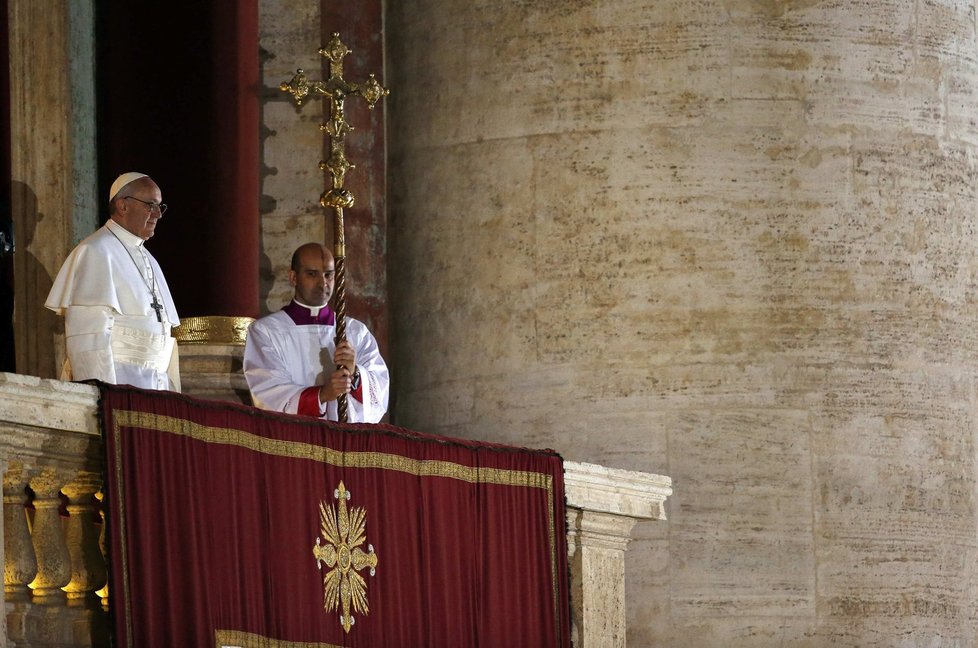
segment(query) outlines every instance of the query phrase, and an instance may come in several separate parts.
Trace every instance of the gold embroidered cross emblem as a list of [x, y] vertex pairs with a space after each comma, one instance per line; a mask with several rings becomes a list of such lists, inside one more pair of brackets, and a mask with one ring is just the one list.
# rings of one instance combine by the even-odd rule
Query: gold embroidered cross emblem
[[366, 542], [365, 521], [366, 514], [364, 507], [356, 507], [348, 512], [347, 503], [351, 496], [341, 480], [334, 494], [334, 498], [339, 500], [338, 507], [328, 506], [324, 500], [320, 502], [322, 545], [318, 536], [313, 550], [313, 555], [321, 572], [324, 564], [330, 569], [323, 576], [324, 594], [324, 610], [332, 612], [342, 605], [340, 620], [347, 634], [355, 621], [350, 612], [351, 602], [354, 611], [365, 615], [369, 614], [366, 592], [366, 581], [358, 572], [368, 567], [370, 576], [375, 575], [378, 559], [372, 545], [368, 544], [366, 553], [360, 547]]

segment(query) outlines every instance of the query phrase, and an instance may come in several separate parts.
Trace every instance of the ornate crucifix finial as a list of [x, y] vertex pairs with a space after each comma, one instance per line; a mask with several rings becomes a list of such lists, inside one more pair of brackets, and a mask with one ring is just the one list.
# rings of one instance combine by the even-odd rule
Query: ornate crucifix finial
[[[329, 171], [332, 178], [331, 187], [320, 196], [320, 205], [325, 208], [332, 208], [334, 212], [335, 301], [336, 311], [336, 344], [346, 339], [345, 328], [345, 240], [343, 210], [354, 205], [354, 195], [344, 187], [346, 173], [355, 166], [345, 157], [345, 136], [354, 129], [345, 119], [344, 102], [348, 96], [359, 95], [366, 100], [371, 110], [381, 98], [389, 94], [389, 90], [380, 85], [372, 73], [366, 82], [360, 84], [347, 82], [343, 77], [343, 58], [351, 52], [340, 39], [338, 33], [334, 33], [327, 44], [319, 49], [319, 53], [330, 61], [330, 73], [327, 81], [309, 81], [302, 69], [298, 69], [294, 77], [289, 82], [280, 84], [280, 89], [291, 94], [297, 106], [301, 106], [311, 96], [328, 98], [330, 103], [329, 120], [319, 126], [330, 138], [330, 151], [329, 160], [319, 162], [320, 169]], [[344, 422], [348, 420], [346, 396], [342, 395], [338, 400], [339, 420]]]

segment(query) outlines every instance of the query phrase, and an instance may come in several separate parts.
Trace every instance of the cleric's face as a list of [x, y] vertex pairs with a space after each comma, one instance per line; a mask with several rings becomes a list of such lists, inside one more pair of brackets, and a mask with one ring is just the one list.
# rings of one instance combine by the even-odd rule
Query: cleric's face
[[142, 239], [147, 240], [155, 234], [156, 225], [163, 215], [161, 209], [162, 195], [160, 189], [151, 178], [142, 178], [127, 185], [116, 199], [114, 219], [127, 230]]
[[300, 266], [298, 271], [289, 271], [290, 284], [295, 288], [295, 299], [306, 306], [320, 307], [325, 306], [331, 296], [334, 284], [334, 262], [332, 256], [327, 253], [324, 254], [315, 249], [304, 250], [299, 258]]

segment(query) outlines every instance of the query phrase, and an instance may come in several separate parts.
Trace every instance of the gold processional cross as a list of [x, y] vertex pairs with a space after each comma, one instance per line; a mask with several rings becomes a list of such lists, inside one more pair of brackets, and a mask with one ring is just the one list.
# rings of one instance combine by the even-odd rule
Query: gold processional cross
[[[320, 205], [327, 209], [332, 208], [334, 213], [334, 232], [336, 344], [346, 340], [345, 307], [345, 241], [343, 209], [354, 205], [354, 195], [343, 186], [347, 171], [356, 167], [345, 157], [345, 136], [354, 129], [345, 119], [344, 102], [347, 96], [359, 95], [366, 100], [371, 110], [381, 98], [389, 94], [389, 90], [381, 86], [372, 73], [363, 84], [351, 83], [343, 79], [343, 58], [351, 52], [340, 39], [338, 33], [334, 33], [327, 45], [319, 49], [319, 53], [330, 61], [330, 73], [327, 81], [309, 81], [302, 69], [298, 69], [294, 77], [289, 82], [280, 84], [280, 90], [290, 93], [299, 107], [311, 96], [327, 97], [330, 101], [330, 116], [328, 121], [320, 125], [320, 129], [330, 136], [330, 158], [319, 163], [320, 170], [329, 170], [332, 177], [332, 186], [320, 196]], [[348, 422], [348, 410], [346, 394], [338, 398], [338, 419], [343, 422]]]

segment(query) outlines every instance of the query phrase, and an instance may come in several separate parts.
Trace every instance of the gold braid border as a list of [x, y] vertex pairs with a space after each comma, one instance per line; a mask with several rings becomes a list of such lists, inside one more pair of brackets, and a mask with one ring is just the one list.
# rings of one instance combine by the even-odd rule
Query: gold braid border
[[[546, 489], [548, 508], [548, 526], [552, 579], [552, 597], [554, 605], [557, 637], [561, 636], [561, 614], [559, 602], [555, 526], [553, 511], [553, 479], [551, 475], [537, 472], [467, 466], [446, 461], [412, 459], [393, 454], [376, 452], [343, 452], [308, 443], [270, 439], [251, 433], [235, 429], [206, 426], [184, 419], [134, 410], [115, 410], [113, 414], [113, 436], [116, 452], [116, 474], [119, 493], [117, 500], [121, 538], [126, 537], [121, 466], [120, 431], [122, 427], [140, 428], [183, 436], [204, 442], [240, 447], [264, 454], [284, 457], [307, 459], [335, 466], [358, 468], [375, 468], [398, 471], [413, 475], [445, 477], [472, 483], [480, 483]], [[237, 644], [244, 648], [336, 648], [326, 644], [289, 643], [258, 637], [259, 642]], [[128, 585], [129, 579], [126, 550], [124, 541], [120, 550], [123, 573], [123, 593], [128, 634], [131, 643], [132, 633]], [[257, 637], [246, 633], [218, 630], [216, 637]]]
[[228, 645], [237, 648], [343, 648], [333, 644], [313, 642], [289, 642], [272, 639], [241, 631], [221, 630], [215, 630], [215, 648], [223, 648]]
[[[125, 620], [127, 645], [132, 646], [132, 634], [131, 599], [129, 590], [130, 574], [129, 576], [127, 549], [125, 540], [128, 536], [126, 526], [123, 476], [122, 471], [122, 452], [120, 440], [120, 424], [113, 416], [113, 426], [112, 435], [114, 447], [116, 480], [118, 492], [114, 498], [110, 496], [110, 505], [115, 506], [116, 518], [110, 522], [119, 526], [120, 538], [119, 547], [112, 546], [111, 550], [118, 550], [122, 567], [122, 589], [121, 596], [124, 603], [123, 612]], [[112, 595], [110, 591], [110, 605]]]
[[472, 483], [482, 483], [552, 489], [552, 476], [537, 472], [467, 466], [446, 461], [409, 459], [398, 455], [376, 452], [344, 452], [313, 444], [272, 439], [235, 429], [206, 426], [184, 419], [133, 410], [118, 410], [113, 413], [115, 426], [141, 428], [168, 433], [210, 443], [240, 447], [264, 454], [283, 457], [306, 459], [341, 467], [374, 468], [397, 471], [418, 476], [434, 476], [451, 478]]

